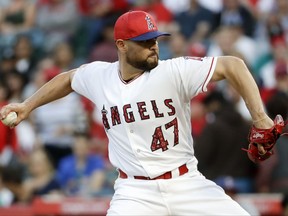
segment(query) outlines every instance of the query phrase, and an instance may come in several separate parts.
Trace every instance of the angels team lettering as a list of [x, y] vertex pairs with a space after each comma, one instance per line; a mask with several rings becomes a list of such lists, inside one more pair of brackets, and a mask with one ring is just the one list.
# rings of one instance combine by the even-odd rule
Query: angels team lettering
[[[159, 118], [164, 117], [164, 113], [160, 111], [155, 100], [151, 100], [148, 104], [144, 101], [138, 102], [136, 104], [137, 108], [137, 112], [132, 110], [131, 108], [131, 104], [127, 104], [122, 107], [124, 119], [126, 123], [130, 123], [135, 122], [135, 115], [139, 116], [141, 120], [146, 120], [151, 118], [151, 117], [155, 118]], [[118, 125], [122, 123], [118, 106], [112, 106], [114, 107], [110, 107], [110, 114], [112, 126]], [[175, 115], [176, 111], [175, 106], [174, 108], [172, 99], [165, 99], [163, 102], [166, 107], [168, 108], [168, 112], [165, 113], [165, 115], [171, 116]], [[108, 119], [108, 113], [109, 113], [105, 106], [103, 104], [103, 107], [101, 111], [102, 113], [102, 121], [105, 128], [107, 130], [111, 128]], [[150, 106], [148, 107], [152, 107], [152, 112], [149, 113], [147, 109], [148, 105]]]
[[[121, 119], [125, 120], [126, 123], [130, 123], [135, 122], [135, 115], [139, 116], [142, 121], [152, 118], [161, 118], [165, 116], [172, 116], [176, 114], [176, 110], [173, 104], [173, 99], [166, 99], [162, 102], [168, 110], [164, 111], [159, 109], [155, 100], [152, 100], [148, 103], [144, 101], [136, 102], [137, 111], [132, 109], [131, 104], [127, 104], [122, 107], [123, 115], [124, 118], [120, 118], [119, 106], [114, 106], [110, 107], [110, 114], [111, 122], [112, 126], [118, 125], [122, 123]], [[155, 151], [159, 149], [163, 151], [169, 150], [168, 149], [169, 142], [165, 138], [163, 134], [163, 130], [171, 131], [171, 133], [174, 133], [174, 146], [179, 143], [179, 135], [178, 122], [176, 117], [171, 121], [166, 123], [165, 125], [156, 127], [152, 135], [151, 147], [151, 151]], [[102, 118], [103, 124], [106, 130], [109, 130], [111, 127], [108, 120], [108, 111], [103, 104], [102, 113]]]

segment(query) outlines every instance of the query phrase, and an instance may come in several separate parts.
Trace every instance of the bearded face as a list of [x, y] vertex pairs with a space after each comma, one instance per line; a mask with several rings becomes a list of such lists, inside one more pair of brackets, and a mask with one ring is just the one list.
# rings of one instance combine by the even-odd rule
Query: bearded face
[[130, 51], [126, 53], [126, 59], [127, 63], [136, 68], [145, 71], [149, 71], [156, 67], [158, 65], [159, 57], [159, 51], [158, 44], [156, 39], [150, 39], [152, 40], [142, 41], [132, 41], [129, 50]]

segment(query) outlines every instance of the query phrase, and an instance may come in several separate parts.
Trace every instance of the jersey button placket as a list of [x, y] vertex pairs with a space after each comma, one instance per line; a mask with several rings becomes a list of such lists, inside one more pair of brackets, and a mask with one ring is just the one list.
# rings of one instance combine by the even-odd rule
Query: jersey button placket
[[129, 139], [131, 143], [131, 146], [134, 152], [134, 153], [138, 154], [142, 151], [140, 149], [136, 149], [137, 146], [133, 145], [134, 142], [133, 139], [134, 141], [133, 137], [135, 134], [135, 132], [131, 124], [127, 129], [127, 130], [129, 133]]

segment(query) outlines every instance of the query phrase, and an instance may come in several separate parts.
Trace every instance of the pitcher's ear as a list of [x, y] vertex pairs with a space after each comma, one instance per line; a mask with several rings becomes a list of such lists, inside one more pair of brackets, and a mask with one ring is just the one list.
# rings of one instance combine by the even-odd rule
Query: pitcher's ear
[[124, 40], [120, 39], [119, 39], [115, 41], [115, 43], [117, 47], [117, 49], [121, 52], [126, 52], [127, 50], [127, 45]]

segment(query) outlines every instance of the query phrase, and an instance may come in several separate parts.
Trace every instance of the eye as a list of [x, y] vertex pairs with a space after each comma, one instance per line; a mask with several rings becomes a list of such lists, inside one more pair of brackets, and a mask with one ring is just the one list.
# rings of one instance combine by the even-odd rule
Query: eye
[[148, 45], [152, 44], [156, 44], [154, 43], [158, 44], [157, 38], [154, 38], [152, 39], [140, 41], [138, 41], [142, 44], [150, 44]]

